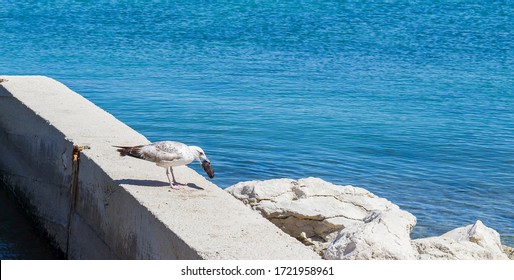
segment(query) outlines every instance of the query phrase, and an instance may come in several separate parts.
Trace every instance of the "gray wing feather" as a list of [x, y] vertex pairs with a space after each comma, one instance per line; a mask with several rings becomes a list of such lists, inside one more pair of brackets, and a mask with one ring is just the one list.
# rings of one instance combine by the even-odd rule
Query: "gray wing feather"
[[187, 147], [188, 146], [184, 144], [179, 142], [171, 141], [163, 141], [159, 142], [156, 142], [152, 144], [151, 145], [155, 147], [157, 150], [169, 153], [178, 153], [178, 151]]
[[167, 161], [172, 162], [183, 158], [183, 154], [179, 151], [188, 146], [182, 143], [173, 141], [162, 141], [146, 145], [142, 145], [130, 147], [124, 146], [116, 146], [121, 156], [126, 156], [126, 155], [158, 163], [158, 162]]
[[141, 152], [143, 159], [156, 162], [165, 161], [174, 161], [182, 158], [182, 154], [178, 151], [186, 145], [178, 142], [170, 141], [161, 141], [163, 142], [158, 142], [142, 147]]

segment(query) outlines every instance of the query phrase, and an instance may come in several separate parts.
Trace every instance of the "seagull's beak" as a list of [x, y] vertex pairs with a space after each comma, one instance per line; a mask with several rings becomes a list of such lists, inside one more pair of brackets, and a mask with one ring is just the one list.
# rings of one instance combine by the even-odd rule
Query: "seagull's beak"
[[202, 165], [204, 162], [210, 163], [210, 159], [209, 161], [208, 158], [205, 156], [201, 156], [200, 159]]

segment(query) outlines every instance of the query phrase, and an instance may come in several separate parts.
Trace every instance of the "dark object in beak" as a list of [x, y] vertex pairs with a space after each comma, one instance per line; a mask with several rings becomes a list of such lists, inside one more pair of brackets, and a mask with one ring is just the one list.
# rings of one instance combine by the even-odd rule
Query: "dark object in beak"
[[209, 178], [213, 178], [214, 176], [214, 171], [211, 166], [209, 161], [204, 160], [201, 165], [204, 171], [206, 172], [209, 177]]

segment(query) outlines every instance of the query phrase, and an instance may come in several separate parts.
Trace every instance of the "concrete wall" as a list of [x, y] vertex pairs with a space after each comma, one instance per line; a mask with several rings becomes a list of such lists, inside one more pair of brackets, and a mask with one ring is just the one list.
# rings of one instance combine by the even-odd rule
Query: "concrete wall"
[[[317, 259], [317, 255], [191, 169], [187, 167], [174, 168], [177, 180], [191, 185], [182, 190], [170, 190], [163, 168], [157, 167], [152, 163], [128, 157], [120, 157], [112, 145], [132, 145], [148, 143], [147, 139], [59, 82], [46, 77], [36, 76], [0, 76], [0, 179], [5, 182], [27, 209], [39, 222], [60, 249], [71, 259]], [[78, 173], [73, 171], [73, 145], [89, 145], [90, 149], [81, 152]], [[70, 192], [75, 174], [78, 178], [76, 204], [72, 203]]]

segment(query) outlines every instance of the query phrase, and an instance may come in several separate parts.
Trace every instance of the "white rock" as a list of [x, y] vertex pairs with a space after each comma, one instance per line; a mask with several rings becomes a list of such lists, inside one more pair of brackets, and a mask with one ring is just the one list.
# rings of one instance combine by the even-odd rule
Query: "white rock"
[[356, 223], [351, 226], [344, 228], [330, 245], [324, 255], [325, 259], [365, 260], [372, 259], [416, 259], [417, 255], [410, 243], [410, 232], [416, 221], [415, 217], [409, 213], [404, 211], [399, 210], [386, 212], [378, 211], [373, 211], [368, 216], [363, 219], [363, 223]]
[[262, 181], [258, 181], [240, 182], [226, 189], [231, 194], [235, 197], [252, 206], [259, 203], [264, 200], [271, 200], [275, 201], [284, 199], [288, 200], [292, 199], [293, 194], [292, 190], [295, 181], [291, 179], [272, 179], [274, 180]]
[[514, 260], [514, 248], [504, 245], [501, 247], [503, 248], [503, 252], [506, 254], [509, 259]]
[[[310, 246], [322, 256], [330, 243], [343, 228], [357, 228], [365, 224], [363, 220], [372, 213], [381, 212], [379, 221], [388, 221], [383, 226], [404, 228], [406, 233], [400, 236], [406, 237], [407, 241], [396, 241], [402, 244], [410, 242], [408, 235], [416, 220], [414, 216], [400, 209], [389, 201], [379, 197], [364, 189], [351, 186], [338, 186], [317, 178], [307, 178], [299, 180], [282, 179], [242, 182], [226, 189], [231, 194], [262, 214], [285, 232]], [[341, 253], [334, 250], [329, 255], [334, 258], [340, 258]], [[409, 256], [411, 252], [404, 254]]]
[[441, 259], [476, 260], [509, 259], [502, 247], [500, 240], [500, 235], [495, 230], [485, 226], [479, 219], [474, 224], [454, 229], [440, 236], [420, 239], [412, 240], [413, 247], [418, 251], [420, 259]]
[[441, 236], [414, 240], [410, 240], [410, 233], [416, 222], [416, 218], [411, 214], [402, 210], [396, 205], [383, 198], [378, 197], [365, 189], [351, 186], [338, 186], [317, 178], [308, 178], [298, 180], [282, 179], [242, 182], [226, 189], [230, 193], [260, 213], [284, 231], [302, 242], [327, 259], [508, 259], [504, 251], [512, 255], [512, 249], [501, 245], [499, 235], [496, 231], [483, 225], [480, 221], [468, 226], [455, 229]]

